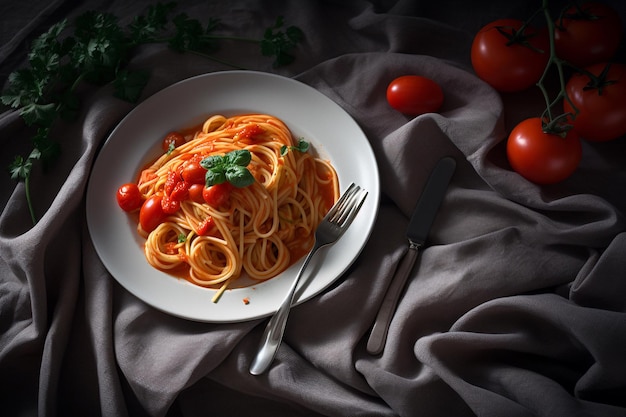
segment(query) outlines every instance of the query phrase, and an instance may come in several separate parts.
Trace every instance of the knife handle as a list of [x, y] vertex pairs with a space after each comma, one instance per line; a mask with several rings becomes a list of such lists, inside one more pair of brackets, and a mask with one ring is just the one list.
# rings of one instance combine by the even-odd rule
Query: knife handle
[[382, 352], [385, 344], [390, 323], [395, 311], [399, 299], [408, 277], [413, 267], [417, 257], [419, 247], [415, 245], [411, 245], [402, 260], [395, 275], [388, 288], [382, 304], [379, 310], [367, 343], [367, 352], [373, 355], [377, 355]]

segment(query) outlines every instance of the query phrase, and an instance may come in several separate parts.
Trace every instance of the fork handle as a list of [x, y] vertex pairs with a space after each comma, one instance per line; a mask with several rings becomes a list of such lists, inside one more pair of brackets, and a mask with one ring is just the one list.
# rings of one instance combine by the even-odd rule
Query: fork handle
[[282, 341], [288, 317], [299, 281], [314, 254], [322, 247], [316, 242], [313, 248], [306, 257], [286, 296], [277, 312], [272, 316], [267, 325], [262, 336], [259, 349], [250, 367], [250, 373], [253, 375], [259, 375], [266, 371], [272, 362]]

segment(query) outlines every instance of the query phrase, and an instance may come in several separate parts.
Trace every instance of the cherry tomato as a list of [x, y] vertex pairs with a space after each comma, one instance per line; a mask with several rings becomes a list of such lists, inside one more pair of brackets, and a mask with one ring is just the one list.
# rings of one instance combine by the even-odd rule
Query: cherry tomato
[[116, 196], [118, 204], [123, 210], [127, 212], [131, 212], [136, 210], [140, 208], [143, 203], [143, 197], [137, 185], [133, 183], [128, 183], [123, 185], [118, 188]]
[[205, 179], [207, 169], [201, 166], [199, 162], [194, 161], [185, 164], [182, 169], [181, 176], [185, 181], [191, 184], [204, 184], [206, 180]]
[[527, 179], [538, 184], [553, 184], [568, 178], [577, 168], [582, 156], [582, 147], [578, 136], [574, 130], [569, 130], [566, 137], [543, 132], [542, 121], [538, 116], [523, 121], [516, 126], [510, 134], [507, 143], [507, 155], [509, 162], [514, 170]]
[[486, 25], [475, 35], [471, 49], [471, 60], [474, 70], [479, 77], [500, 92], [514, 92], [524, 90], [536, 84], [542, 76], [549, 58], [549, 41], [547, 31], [538, 29], [528, 26], [521, 32], [519, 31], [524, 22], [516, 19], [498, 19]]
[[414, 75], [405, 75], [394, 79], [388, 86], [386, 93], [386, 97], [388, 102], [391, 107], [407, 115], [418, 115], [428, 113], [437, 112], [443, 103], [444, 97], [441, 87], [434, 81], [426, 77]]
[[578, 6], [574, 5], [565, 10], [555, 24], [554, 38], [556, 55], [578, 67], [584, 67], [596, 63], [610, 60], [615, 54], [620, 44], [622, 32], [622, 23], [617, 11], [605, 4], [597, 2], [588, 2]]
[[162, 196], [158, 195], [154, 195], [145, 200], [145, 201], [141, 207], [139, 215], [139, 221], [142, 229], [147, 232], [151, 232], [153, 230], [165, 219], [166, 215], [162, 208]]
[[233, 186], [228, 182], [223, 183], [214, 185], [203, 189], [203, 198], [205, 202], [213, 207], [219, 207], [225, 204], [229, 200], [230, 196]]
[[[606, 76], [604, 85], [594, 87], [589, 76], [579, 73], [572, 75], [566, 85], [566, 93], [578, 111], [572, 124], [579, 135], [590, 141], [608, 141], [626, 135], [626, 64], [611, 64]], [[605, 68], [607, 64], [601, 63], [585, 68], [590, 73], [597, 76], [601, 74]], [[574, 110], [568, 101], [564, 100], [563, 106], [565, 112], [574, 113]]]
[[204, 185], [202, 184], [192, 184], [189, 188], [189, 199], [195, 202], [200, 203], [205, 203], [203, 195]]
[[178, 147], [186, 142], [184, 136], [177, 132], [169, 132], [165, 137], [162, 142], [162, 147], [163, 151], [167, 152], [174, 148]]

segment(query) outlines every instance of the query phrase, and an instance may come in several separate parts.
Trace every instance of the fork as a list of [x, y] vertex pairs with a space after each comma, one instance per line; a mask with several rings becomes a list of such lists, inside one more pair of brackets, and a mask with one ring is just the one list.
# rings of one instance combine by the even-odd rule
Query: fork
[[353, 220], [363, 203], [367, 195], [367, 191], [352, 183], [339, 199], [331, 208], [316, 229], [314, 245], [308, 254], [279, 309], [271, 318], [264, 331], [259, 349], [250, 367], [250, 374], [255, 375], [260, 375], [269, 367], [273, 360], [282, 340], [287, 320], [294, 298], [298, 283], [314, 254], [321, 248], [334, 243], [341, 237]]

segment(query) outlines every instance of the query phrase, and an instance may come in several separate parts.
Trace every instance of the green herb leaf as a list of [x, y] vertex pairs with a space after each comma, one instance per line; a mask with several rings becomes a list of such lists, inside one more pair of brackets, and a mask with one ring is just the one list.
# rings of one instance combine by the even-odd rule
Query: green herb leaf
[[224, 169], [220, 166], [221, 167], [216, 167], [209, 169], [205, 175], [205, 184], [207, 188], [213, 185], [220, 184], [226, 181], [226, 177]]
[[201, 44], [200, 40], [204, 32], [201, 24], [198, 20], [189, 18], [186, 13], [182, 13], [174, 17], [173, 21], [176, 31], [174, 36], [169, 43], [170, 47], [180, 52], [188, 50], [200, 49]]
[[227, 181], [236, 187], [242, 188], [252, 184], [255, 180], [253, 176], [247, 168], [251, 160], [251, 153], [247, 150], [234, 150], [222, 156], [218, 155], [214, 155], [207, 157], [200, 161], [200, 165], [208, 170], [205, 176], [206, 183], [206, 187], [222, 183]]
[[117, 97], [129, 102], [134, 103], [138, 101], [144, 88], [148, 81], [149, 75], [147, 71], [133, 71], [123, 70], [118, 72], [113, 84], [115, 91], [114, 95]]
[[289, 146], [283, 145], [280, 150], [280, 152], [281, 156], [285, 156], [289, 151], [290, 150], [298, 151], [304, 153], [308, 152], [309, 146], [310, 146], [308, 142], [301, 138], [295, 146]]
[[22, 107], [20, 113], [27, 125], [31, 126], [36, 124], [47, 127], [51, 125], [56, 118], [57, 114], [57, 107], [54, 103], [42, 104], [30, 103]]
[[304, 38], [304, 33], [298, 27], [292, 26], [288, 27], [285, 31], [280, 30], [284, 24], [283, 16], [279, 16], [273, 26], [266, 29], [263, 40], [261, 42], [261, 51], [264, 56], [275, 57], [273, 66], [276, 67], [290, 64], [296, 58], [291, 54], [291, 50], [297, 46]]
[[21, 155], [17, 155], [19, 156], [15, 156], [14, 161], [10, 164], [8, 168], [12, 179], [17, 180], [23, 180], [27, 178], [30, 174], [32, 167], [32, 160], [29, 158], [24, 159]]
[[159, 3], [148, 7], [146, 16], [137, 16], [129, 26], [130, 32], [130, 37], [133, 43], [138, 44], [156, 41], [160, 33], [167, 27], [169, 15], [176, 6], [176, 2], [170, 2], [165, 4]]
[[228, 153], [224, 156], [224, 164], [228, 165], [232, 165], [246, 167], [250, 163], [251, 159], [251, 153], [247, 150], [235, 150]]
[[252, 184], [255, 180], [253, 176], [247, 168], [243, 166], [231, 165], [226, 168], [225, 173], [226, 180], [230, 182], [234, 186], [238, 188], [243, 188], [248, 186]]

